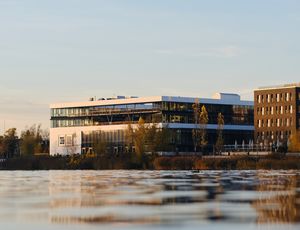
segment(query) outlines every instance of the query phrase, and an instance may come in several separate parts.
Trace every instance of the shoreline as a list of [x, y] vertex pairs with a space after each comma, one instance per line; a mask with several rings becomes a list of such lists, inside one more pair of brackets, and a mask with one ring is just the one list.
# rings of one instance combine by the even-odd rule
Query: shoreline
[[63, 156], [30, 156], [6, 159], [0, 163], [0, 171], [7, 170], [273, 170], [281, 170], [300, 169], [300, 156], [289, 156], [281, 154], [274, 154], [267, 156], [233, 156], [223, 157], [179, 156], [174, 156], [170, 157], [166, 156], [142, 156], [140, 159], [133, 155], [110, 156], [93, 156], [85, 155]]

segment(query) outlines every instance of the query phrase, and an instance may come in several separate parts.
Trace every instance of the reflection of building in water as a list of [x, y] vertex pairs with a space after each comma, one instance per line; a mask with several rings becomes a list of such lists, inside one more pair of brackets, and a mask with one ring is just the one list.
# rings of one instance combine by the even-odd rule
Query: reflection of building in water
[[67, 172], [63, 173], [60, 171], [54, 172], [56, 171], [50, 171], [49, 174], [49, 189], [50, 203], [49, 203], [51, 210], [54, 210], [59, 208], [74, 207], [81, 207], [82, 203], [82, 198], [81, 194], [82, 190], [81, 185], [81, 179], [80, 172], [74, 172], [71, 174]]
[[132, 205], [150, 206], [162, 204], [162, 198], [152, 198], [146, 199], [142, 195], [142, 199], [139, 199], [139, 195], [145, 194], [153, 192], [152, 190], [157, 189], [155, 185], [151, 188], [143, 185], [131, 185], [132, 188], [128, 185], [129, 181], [128, 177], [114, 177], [112, 172], [101, 173], [101, 176], [96, 174], [95, 171], [90, 172], [84, 171], [70, 171], [62, 173], [62, 171], [52, 172], [49, 172], [49, 195], [50, 199], [49, 204], [49, 222], [62, 224], [79, 223], [122, 223], [126, 222], [135, 223], [155, 223], [159, 222], [159, 216], [141, 217], [134, 213], [126, 212], [122, 213], [122, 210]]
[[272, 223], [270, 224], [283, 223], [294, 223], [300, 221], [300, 209], [299, 202], [297, 205], [297, 198], [299, 201], [300, 195], [296, 190], [297, 184], [300, 180], [300, 176], [292, 175], [289, 176], [285, 175], [283, 176], [277, 175], [266, 177], [264, 172], [264, 175], [260, 179], [260, 183], [257, 188], [257, 191], [266, 192], [270, 192], [270, 196], [259, 199], [252, 203], [253, 206], [256, 210], [258, 215], [257, 222], [261, 224]]

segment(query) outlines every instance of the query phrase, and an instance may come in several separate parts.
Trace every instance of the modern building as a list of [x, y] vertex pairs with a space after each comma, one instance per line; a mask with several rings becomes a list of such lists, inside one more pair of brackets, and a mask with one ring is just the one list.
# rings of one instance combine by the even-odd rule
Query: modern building
[[254, 100], [255, 98], [254, 106], [255, 116], [254, 114], [255, 126], [255, 142], [260, 145], [265, 147], [272, 146], [287, 146], [289, 139], [290, 135], [294, 133], [299, 128], [300, 124], [300, 83], [296, 84], [289, 84], [276, 86], [264, 87], [258, 89], [254, 91]]
[[217, 122], [218, 112], [223, 114], [225, 123], [223, 129], [224, 143], [232, 145], [237, 144], [247, 143], [254, 138], [254, 116], [253, 112], [254, 104], [252, 101], [247, 101], [241, 100], [239, 95], [219, 93], [210, 99], [204, 98], [175, 97], [171, 96], [137, 97], [128, 97], [119, 96], [116, 98], [109, 98], [76, 103], [62, 103], [50, 105], [51, 113], [50, 146], [50, 155], [60, 154], [62, 155], [77, 154], [81, 154], [92, 151], [94, 141], [101, 136], [105, 138], [114, 152], [122, 152], [126, 151], [125, 134], [129, 122], [135, 125], [141, 116], [145, 120], [146, 124], [157, 124], [158, 127], [169, 129], [172, 133], [170, 140], [172, 147], [172, 151], [180, 152], [185, 151], [193, 151], [192, 129], [199, 128], [195, 123], [193, 106], [197, 100], [200, 106], [204, 105], [208, 113], [209, 121], [206, 127], [208, 139], [208, 147], [212, 149], [212, 147], [216, 140]]

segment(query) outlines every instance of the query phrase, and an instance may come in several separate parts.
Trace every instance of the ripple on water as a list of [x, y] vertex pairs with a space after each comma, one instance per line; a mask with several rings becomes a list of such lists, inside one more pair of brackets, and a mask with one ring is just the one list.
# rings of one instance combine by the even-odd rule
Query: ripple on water
[[22, 223], [25, 227], [29, 224], [42, 223], [46, 226], [74, 226], [93, 226], [111, 228], [118, 226], [125, 226], [131, 229], [137, 226], [149, 229], [154, 228], [172, 228], [183, 227], [187, 229], [195, 226], [216, 226], [216, 222], [222, 226], [229, 224], [233, 227], [239, 224], [258, 226], [262, 226], [266, 224], [292, 224], [299, 227], [300, 216], [299, 193], [300, 176], [299, 171], [202, 171], [198, 172], [184, 171], [64, 171], [6, 172], [2, 171], [0, 175], [0, 225], [8, 221], [16, 223]]

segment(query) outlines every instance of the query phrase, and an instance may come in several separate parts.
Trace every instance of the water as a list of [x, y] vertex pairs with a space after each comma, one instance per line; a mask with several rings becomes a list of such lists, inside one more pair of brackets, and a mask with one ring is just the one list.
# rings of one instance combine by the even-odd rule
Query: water
[[75, 229], [217, 229], [300, 229], [300, 171], [202, 171], [198, 172], [184, 171], [36, 171], [32, 172], [22, 171], [0, 171], [0, 229]]

